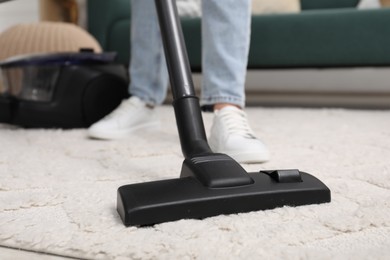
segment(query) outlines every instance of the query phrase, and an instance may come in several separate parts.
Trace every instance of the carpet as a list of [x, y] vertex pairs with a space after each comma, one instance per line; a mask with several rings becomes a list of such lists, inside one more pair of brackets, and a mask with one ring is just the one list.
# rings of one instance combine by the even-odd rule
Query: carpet
[[[89, 140], [84, 129], [66, 130], [24, 129], [2, 124], [0, 128], [0, 246], [85, 259], [388, 259], [390, 249], [390, 111], [374, 111], [329, 109], [248, 108], [247, 112], [254, 131], [267, 145], [272, 153], [272, 160], [264, 164], [248, 164], [242, 166], [248, 170], [296, 168], [314, 175], [320, 179], [332, 190], [332, 203], [295, 207], [286, 207], [270, 210], [213, 217], [202, 220], [183, 220], [161, 224], [146, 228], [124, 227], [116, 211], [116, 189], [125, 184], [178, 177], [182, 161], [182, 157], [172, 108], [163, 106], [158, 111], [162, 119], [162, 127], [159, 131], [137, 133], [125, 140], [115, 141]], [[204, 114], [205, 125], [208, 130], [212, 119], [212, 114]]]

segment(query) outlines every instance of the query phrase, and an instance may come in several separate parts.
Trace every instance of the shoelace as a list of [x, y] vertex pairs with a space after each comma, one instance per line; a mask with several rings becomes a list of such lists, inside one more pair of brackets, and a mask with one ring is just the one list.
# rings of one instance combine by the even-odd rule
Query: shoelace
[[229, 134], [235, 135], [239, 135], [245, 138], [253, 139], [257, 139], [256, 138], [249, 125], [248, 122], [245, 112], [244, 112], [240, 110], [230, 110], [228, 111], [222, 111], [222, 113], [220, 113], [221, 120], [223, 121], [227, 128]]

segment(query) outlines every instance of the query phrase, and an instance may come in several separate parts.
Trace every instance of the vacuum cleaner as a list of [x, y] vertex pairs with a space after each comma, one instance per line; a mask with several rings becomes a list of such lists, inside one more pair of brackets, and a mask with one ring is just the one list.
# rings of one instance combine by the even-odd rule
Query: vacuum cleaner
[[122, 100], [128, 96], [128, 79], [126, 67], [113, 61], [117, 53], [94, 53], [88, 49], [82, 49], [78, 52], [67, 52], [44, 54], [32, 54], [12, 57], [0, 62], [0, 122], [17, 125], [24, 127], [45, 128], [80, 128], [87, 127], [109, 113], [119, 105]]
[[119, 187], [117, 194], [117, 210], [125, 226], [145, 226], [182, 219], [201, 219], [222, 214], [230, 214], [269, 209], [285, 206], [297, 206], [330, 202], [331, 196], [329, 188], [318, 179], [311, 175], [296, 169], [280, 170], [271, 170], [247, 173], [242, 166], [226, 154], [213, 153], [208, 145], [202, 119], [199, 101], [195, 94], [191, 73], [175, 2], [175, 0], [156, 0], [156, 5], [168, 67], [174, 101], [173, 104], [184, 160], [179, 178], [132, 184]]

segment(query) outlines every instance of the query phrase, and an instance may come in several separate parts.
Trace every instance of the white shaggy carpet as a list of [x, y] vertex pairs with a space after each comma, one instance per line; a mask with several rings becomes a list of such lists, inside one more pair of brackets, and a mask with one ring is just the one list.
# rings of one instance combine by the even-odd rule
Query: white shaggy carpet
[[[161, 224], [147, 228], [124, 228], [116, 211], [116, 191], [119, 186], [131, 183], [178, 177], [182, 160], [173, 113], [170, 107], [160, 108], [163, 126], [160, 132], [138, 134], [123, 141], [100, 141], [87, 139], [85, 130], [26, 130], [0, 124], [0, 246], [22, 249], [78, 258], [97, 259], [389, 259], [390, 253], [390, 111], [368, 111], [333, 109], [299, 109], [251, 108], [247, 109], [253, 129], [267, 144], [273, 154], [271, 162], [259, 165], [243, 165], [247, 170], [295, 168], [311, 173], [321, 179], [332, 190], [332, 202], [328, 204], [305, 206], [214, 217], [203, 220], [185, 220]], [[212, 115], [205, 114], [206, 129], [210, 127]]]

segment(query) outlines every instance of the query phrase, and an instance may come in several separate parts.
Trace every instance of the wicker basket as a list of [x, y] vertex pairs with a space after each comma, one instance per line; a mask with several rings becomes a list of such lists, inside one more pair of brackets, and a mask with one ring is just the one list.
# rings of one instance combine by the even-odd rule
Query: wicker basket
[[13, 56], [19, 55], [45, 53], [72, 52], [77, 52], [81, 49], [92, 49], [93, 51], [98, 53], [102, 51], [101, 47], [95, 38], [86, 31], [80, 27], [70, 23], [56, 22], [40, 22], [36, 23], [20, 24], [11, 27], [0, 34], [0, 60], [3, 60]]

